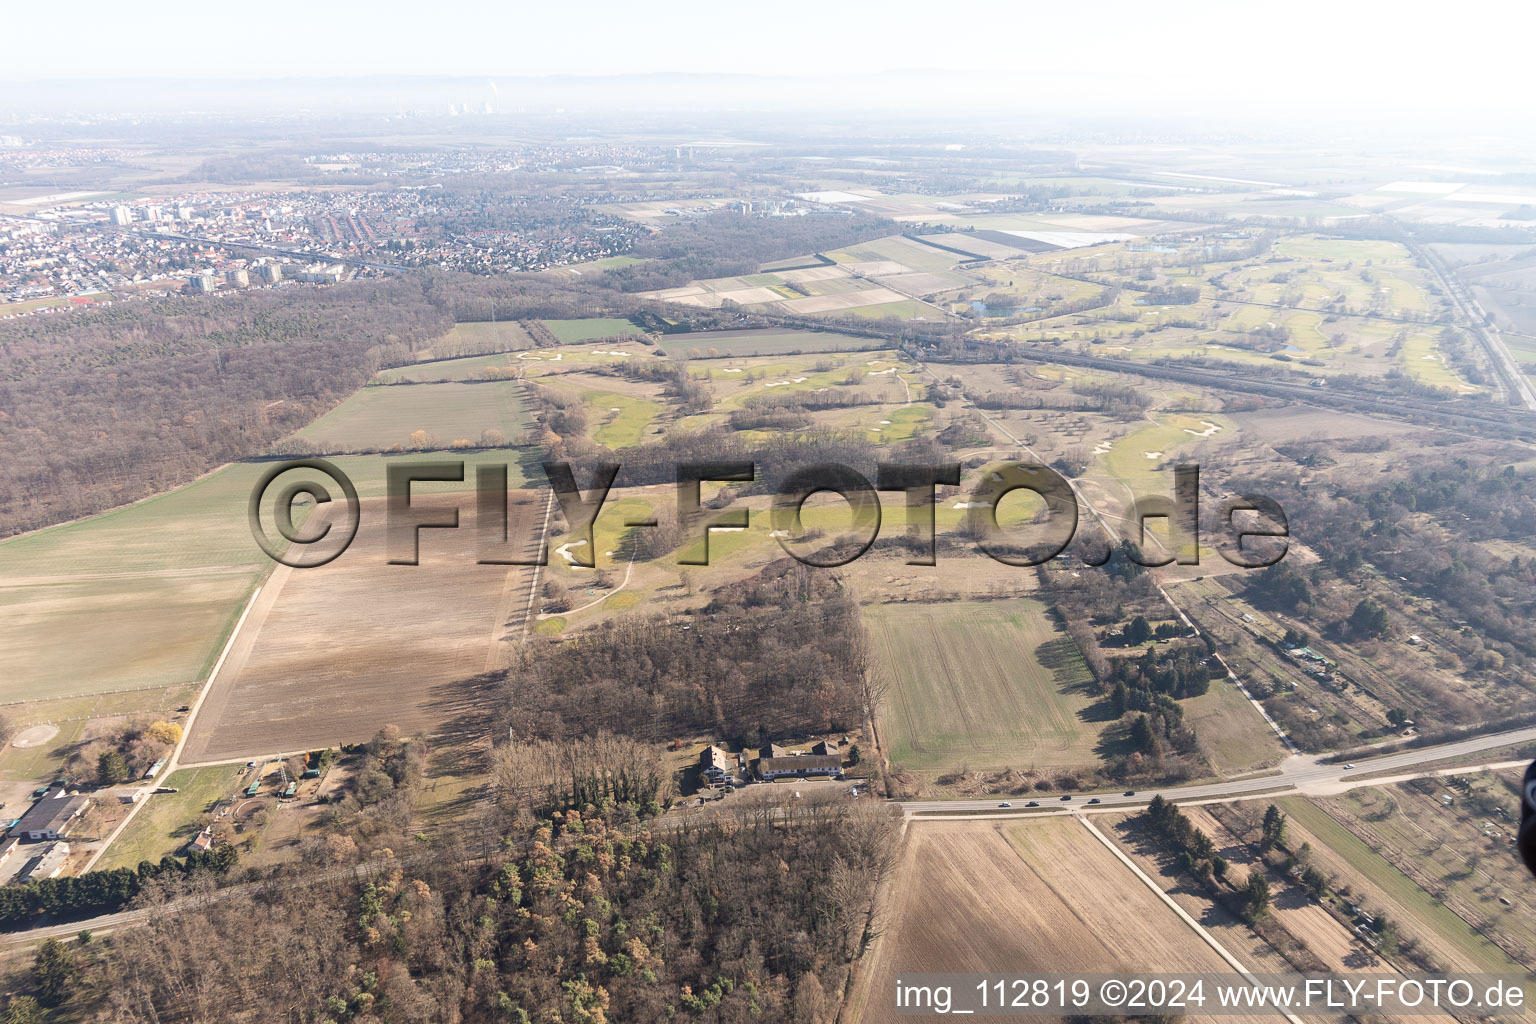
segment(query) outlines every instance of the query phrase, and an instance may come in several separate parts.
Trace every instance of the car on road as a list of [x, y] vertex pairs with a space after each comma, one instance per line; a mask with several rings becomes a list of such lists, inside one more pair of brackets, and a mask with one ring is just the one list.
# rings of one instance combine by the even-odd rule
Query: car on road
[[1068, 801], [1072, 800], [1072, 796], [1070, 794], [1066, 794], [1060, 797], [1060, 801]]
[[1012, 806], [1011, 802], [1004, 801], [999, 804], [999, 808], [1011, 808]]
[[1353, 770], [1356, 766], [1352, 763], [1347, 763], [1342, 767], [1346, 770]]
[[1096, 798], [1092, 798], [1087, 802], [1091, 805], [1101, 804], [1101, 799], [1094, 797]]
[[1126, 790], [1123, 795], [1128, 797], [1136, 795], [1136, 790]]
[[1036, 801], [1028, 801], [1025, 806], [1028, 807], [1037, 807], [1041, 805]]

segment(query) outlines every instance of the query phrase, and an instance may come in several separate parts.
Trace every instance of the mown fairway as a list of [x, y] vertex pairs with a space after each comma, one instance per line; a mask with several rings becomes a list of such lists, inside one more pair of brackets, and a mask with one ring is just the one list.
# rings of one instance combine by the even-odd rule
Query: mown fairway
[[1088, 670], [1070, 640], [1051, 621], [1042, 602], [1031, 599], [871, 605], [863, 609], [872, 639], [875, 668], [890, 685], [881, 725], [894, 765], [919, 770], [1080, 767], [1094, 765], [1099, 728], [1081, 715], [1093, 701]]

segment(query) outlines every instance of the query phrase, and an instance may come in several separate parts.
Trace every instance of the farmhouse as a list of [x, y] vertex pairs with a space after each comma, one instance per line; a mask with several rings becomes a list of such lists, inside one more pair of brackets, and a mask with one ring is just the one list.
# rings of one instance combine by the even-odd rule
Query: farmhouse
[[734, 772], [736, 765], [736, 757], [716, 746], [710, 745], [701, 752], [699, 760], [700, 774], [707, 783], [717, 785], [725, 783]]
[[185, 850], [188, 854], [209, 852], [213, 848], [214, 842], [211, 826], [202, 830], [195, 838], [186, 844]]
[[67, 836], [75, 821], [90, 805], [90, 800], [82, 795], [71, 796], [61, 787], [49, 792], [35, 803], [11, 829], [10, 835], [32, 841], [55, 840]]
[[842, 759], [839, 755], [806, 754], [781, 757], [758, 758], [757, 773], [759, 779], [766, 781], [783, 777], [834, 777], [842, 773]]

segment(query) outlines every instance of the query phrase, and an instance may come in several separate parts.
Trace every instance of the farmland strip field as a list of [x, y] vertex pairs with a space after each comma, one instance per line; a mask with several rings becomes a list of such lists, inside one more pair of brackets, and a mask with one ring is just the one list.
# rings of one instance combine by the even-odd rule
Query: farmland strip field
[[1318, 802], [1325, 810], [1394, 865], [1427, 888], [1452, 911], [1487, 934], [1528, 967], [1536, 963], [1536, 919], [1531, 912], [1536, 901], [1522, 863], [1510, 854], [1515, 828], [1510, 819], [1520, 776], [1519, 771], [1459, 777], [1445, 781], [1426, 779], [1398, 786], [1365, 787]]
[[891, 886], [894, 903], [878, 947], [864, 977], [857, 1019], [867, 1024], [898, 1020], [891, 995], [896, 977], [913, 974], [998, 971], [1084, 973], [1119, 970], [1229, 973], [1232, 969], [1074, 818], [1050, 818], [1019, 824], [928, 822], [911, 826], [905, 855]]
[[876, 668], [891, 684], [887, 708], [881, 713], [882, 727], [893, 763], [906, 768], [937, 771], [959, 768], [1060, 768], [1093, 766], [1099, 729], [1084, 716], [1094, 701], [1090, 675], [1079, 653], [1037, 599], [869, 605], [863, 611], [871, 632]]
[[[1410, 879], [1318, 805], [1303, 797], [1288, 797], [1277, 801], [1293, 823], [1312, 838], [1317, 863], [1327, 872], [1337, 875], [1377, 910], [1385, 911], [1389, 918], [1407, 924], [1407, 930], [1441, 961], [1458, 970], [1518, 973], [1519, 968], [1506, 953], [1476, 931], [1449, 908]], [[1292, 834], [1291, 841], [1299, 845], [1303, 837]]]

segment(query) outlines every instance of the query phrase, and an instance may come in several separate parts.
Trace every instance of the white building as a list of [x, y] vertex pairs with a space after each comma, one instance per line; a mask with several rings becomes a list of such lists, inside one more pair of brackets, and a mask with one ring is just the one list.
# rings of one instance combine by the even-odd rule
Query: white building
[[35, 881], [57, 877], [62, 871], [70, 855], [70, 846], [64, 842], [55, 842], [39, 857], [18, 875], [18, 881], [24, 882]]

